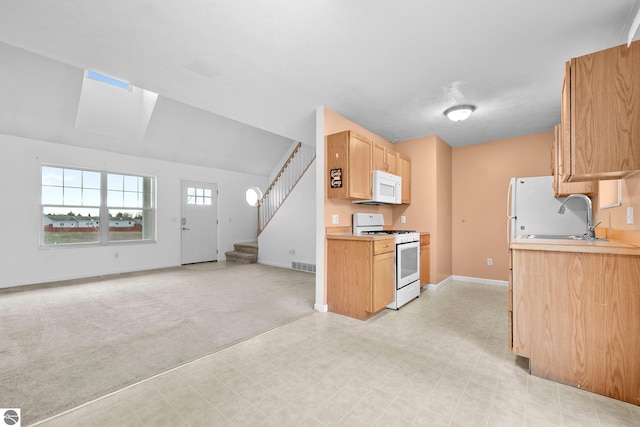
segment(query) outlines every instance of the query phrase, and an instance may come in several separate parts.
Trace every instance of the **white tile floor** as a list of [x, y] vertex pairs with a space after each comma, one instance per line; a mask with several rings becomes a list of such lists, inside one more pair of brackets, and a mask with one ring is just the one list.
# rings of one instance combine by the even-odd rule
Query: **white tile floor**
[[640, 407], [527, 375], [527, 359], [516, 358], [506, 350], [507, 288], [464, 282], [453, 282], [438, 291], [423, 291], [422, 296], [397, 311], [387, 310], [364, 322], [329, 313], [317, 313], [151, 379], [42, 423], [48, 426], [427, 426], [640, 426]]

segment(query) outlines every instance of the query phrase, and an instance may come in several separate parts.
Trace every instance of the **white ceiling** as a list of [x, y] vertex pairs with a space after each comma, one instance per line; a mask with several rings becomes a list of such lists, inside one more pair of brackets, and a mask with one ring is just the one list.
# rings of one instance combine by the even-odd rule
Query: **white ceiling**
[[[559, 121], [560, 91], [565, 60], [626, 42], [640, 0], [547, 0], [525, 1], [503, 0], [304, 0], [186, 0], [113, 0], [102, 2], [67, 0], [3, 0], [0, 16], [0, 41], [81, 69], [91, 69], [130, 81], [134, 85], [159, 93], [166, 100], [181, 103], [293, 139], [302, 139], [318, 105], [326, 106], [391, 141], [437, 134], [454, 147], [550, 130]], [[458, 102], [476, 104], [477, 110], [467, 122], [450, 123], [441, 112]]]

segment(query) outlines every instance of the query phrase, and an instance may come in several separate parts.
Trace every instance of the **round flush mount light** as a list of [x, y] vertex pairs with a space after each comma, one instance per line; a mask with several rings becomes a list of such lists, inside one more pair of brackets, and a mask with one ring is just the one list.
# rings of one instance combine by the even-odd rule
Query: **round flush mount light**
[[250, 206], [255, 207], [257, 206], [258, 202], [262, 197], [262, 193], [260, 189], [256, 187], [250, 187], [246, 192], [246, 201]]
[[465, 120], [471, 115], [476, 108], [475, 106], [466, 104], [468, 105], [459, 105], [451, 107], [444, 111], [444, 115], [446, 115], [450, 120], [458, 122]]

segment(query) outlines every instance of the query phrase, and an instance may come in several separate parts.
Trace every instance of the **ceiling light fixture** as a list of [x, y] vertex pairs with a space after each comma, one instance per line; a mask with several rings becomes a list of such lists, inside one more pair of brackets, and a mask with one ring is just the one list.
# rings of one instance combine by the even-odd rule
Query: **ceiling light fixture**
[[459, 105], [451, 107], [444, 111], [444, 115], [446, 115], [450, 120], [458, 122], [465, 120], [469, 117], [476, 108], [475, 106], [471, 105]]

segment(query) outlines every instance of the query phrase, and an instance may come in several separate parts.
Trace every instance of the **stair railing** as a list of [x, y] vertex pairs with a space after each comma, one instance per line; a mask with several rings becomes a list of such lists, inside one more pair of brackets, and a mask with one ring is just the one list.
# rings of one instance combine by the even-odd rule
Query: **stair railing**
[[299, 142], [283, 165], [279, 172], [274, 179], [257, 204], [258, 212], [258, 227], [257, 234], [260, 234], [282, 205], [287, 197], [315, 159], [315, 147], [303, 144]]

